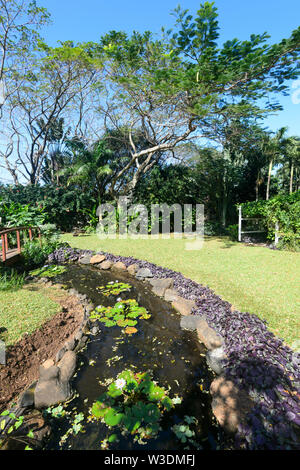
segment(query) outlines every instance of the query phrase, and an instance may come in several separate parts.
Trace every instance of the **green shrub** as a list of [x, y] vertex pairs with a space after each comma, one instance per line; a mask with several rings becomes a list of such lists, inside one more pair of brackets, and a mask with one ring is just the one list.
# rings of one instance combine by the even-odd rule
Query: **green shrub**
[[20, 274], [15, 270], [14, 269], [6, 268], [0, 268], [0, 291], [6, 291], [20, 289], [23, 285], [25, 281], [25, 275], [24, 273]]
[[262, 217], [268, 233], [268, 239], [274, 242], [275, 234], [275, 224], [278, 223], [279, 227], [280, 243], [278, 244], [278, 248], [285, 249], [300, 250], [300, 191], [299, 191], [290, 195], [280, 195], [273, 198], [268, 201], [260, 201], [250, 202], [242, 204], [242, 212], [244, 217]]
[[214, 236], [221, 235], [224, 233], [224, 229], [223, 228], [219, 222], [209, 221], [205, 221], [204, 228], [204, 235], [209, 236]]
[[238, 224], [234, 224], [227, 227], [227, 231], [229, 238], [233, 241], [238, 241]]
[[19, 203], [13, 202], [5, 202], [2, 200], [0, 200], [0, 215], [2, 220], [1, 225], [6, 227], [27, 226], [38, 226], [43, 224], [46, 218], [46, 214], [45, 214], [42, 206], [32, 206], [29, 204], [23, 205]]
[[69, 231], [74, 227], [78, 225], [82, 226], [87, 224], [90, 220], [89, 214], [81, 211], [94, 210], [94, 206], [96, 202], [92, 194], [92, 190], [78, 191], [78, 187], [64, 187], [51, 184], [41, 186], [36, 185], [0, 187], [0, 217], [4, 216], [3, 204], [12, 208], [14, 203], [23, 206], [28, 205], [31, 211], [41, 210], [45, 216], [44, 220], [34, 224], [37, 225], [45, 223], [56, 224], [62, 231]]
[[59, 240], [52, 239], [48, 241], [42, 241], [42, 245], [38, 240], [31, 241], [26, 243], [23, 248], [22, 253], [22, 258], [23, 264], [26, 270], [30, 270], [43, 265], [47, 259], [50, 254], [57, 249], [63, 246], [68, 246], [68, 244], [64, 243]]

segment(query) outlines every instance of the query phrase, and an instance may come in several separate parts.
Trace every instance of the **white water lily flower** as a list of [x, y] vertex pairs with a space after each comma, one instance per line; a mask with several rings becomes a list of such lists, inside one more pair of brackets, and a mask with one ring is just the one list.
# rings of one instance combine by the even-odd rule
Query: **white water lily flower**
[[115, 383], [116, 387], [121, 390], [125, 387], [126, 383], [127, 382], [123, 379], [117, 379]]

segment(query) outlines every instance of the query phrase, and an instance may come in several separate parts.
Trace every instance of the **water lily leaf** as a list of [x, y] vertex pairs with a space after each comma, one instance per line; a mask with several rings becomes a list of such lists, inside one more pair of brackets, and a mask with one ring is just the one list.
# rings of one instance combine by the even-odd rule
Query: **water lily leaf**
[[116, 413], [114, 409], [112, 409], [106, 413], [104, 417], [105, 423], [109, 426], [115, 426], [120, 424], [121, 423], [124, 416], [124, 414], [122, 413]]
[[132, 327], [129, 327], [125, 329], [125, 333], [129, 335], [134, 334], [138, 331], [136, 328]]
[[98, 419], [104, 417], [104, 416], [111, 408], [106, 406], [105, 404], [99, 401], [98, 401], [94, 403], [92, 407], [92, 415], [96, 418]]
[[118, 438], [117, 434], [113, 434], [108, 437], [108, 442], [111, 443], [115, 442], [119, 439]]

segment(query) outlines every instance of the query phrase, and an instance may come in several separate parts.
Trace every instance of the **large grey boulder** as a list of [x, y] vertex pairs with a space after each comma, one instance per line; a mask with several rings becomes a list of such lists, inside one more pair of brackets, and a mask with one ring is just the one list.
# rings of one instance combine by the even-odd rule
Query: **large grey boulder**
[[57, 365], [53, 365], [49, 367], [45, 366], [45, 364], [40, 367], [40, 377], [34, 392], [34, 404], [37, 409], [46, 408], [68, 400], [72, 395], [72, 391], [69, 382], [75, 371], [76, 365], [76, 354], [72, 351], [67, 351]]
[[173, 287], [174, 280], [171, 278], [154, 278], [149, 280], [149, 282], [152, 286], [152, 292], [156, 295], [160, 297], [164, 297], [166, 290], [172, 287]]
[[204, 318], [201, 318], [200, 324], [198, 325], [197, 330], [197, 334], [199, 341], [205, 345], [207, 349], [212, 350], [221, 347], [223, 344], [223, 338], [214, 331], [208, 324]]
[[198, 315], [189, 315], [187, 316], [183, 316], [180, 321], [180, 325], [182, 329], [193, 331], [193, 330], [197, 330], [198, 327], [200, 327], [203, 319], [204, 318]]
[[206, 356], [206, 361], [208, 365], [217, 375], [221, 375], [224, 371], [224, 363], [227, 357], [226, 355], [223, 347], [219, 347], [212, 350], [207, 351]]
[[196, 306], [195, 302], [191, 300], [186, 299], [181, 297], [179, 297], [174, 301], [172, 303], [172, 307], [180, 314], [184, 316], [186, 316], [190, 315], [192, 311]]
[[92, 257], [88, 255], [86, 256], [85, 256], [79, 259], [79, 263], [81, 264], [88, 265], [90, 264], [90, 261]]
[[153, 278], [153, 275], [149, 268], [142, 268], [137, 271], [136, 276], [137, 279], [141, 280], [149, 278]]
[[165, 293], [164, 298], [167, 302], [171, 302], [176, 301], [179, 297], [179, 295], [177, 291], [173, 289], [166, 289]]

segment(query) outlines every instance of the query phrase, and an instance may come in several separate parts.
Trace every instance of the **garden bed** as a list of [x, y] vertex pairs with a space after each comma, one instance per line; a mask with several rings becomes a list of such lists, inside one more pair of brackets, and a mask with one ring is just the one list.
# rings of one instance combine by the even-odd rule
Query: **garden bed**
[[[142, 393], [139, 388], [145, 379], [141, 375], [151, 368], [151, 380], [163, 388], [163, 397], [167, 399], [168, 390], [176, 401], [176, 389], [167, 387], [171, 374], [185, 397], [185, 403], [179, 415], [181, 419], [177, 424], [197, 437], [200, 448], [206, 448], [203, 442], [210, 443], [208, 448], [219, 448], [227, 445], [226, 439], [220, 440], [220, 428], [212, 423], [211, 408], [219, 423], [229, 432], [235, 434], [235, 449], [299, 449], [299, 355], [291, 350], [268, 330], [266, 324], [253, 315], [236, 311], [231, 305], [218, 297], [208, 288], [200, 285], [171, 270], [160, 267], [148, 262], [101, 252], [96, 257], [92, 251], [62, 248], [48, 257], [51, 264], [71, 264], [59, 280], [69, 285], [71, 289], [88, 296], [96, 308], [100, 298], [101, 303], [90, 316], [90, 320], [103, 322], [102, 327], [90, 327], [90, 339], [81, 357], [81, 367], [76, 375], [74, 385], [79, 394], [69, 406], [54, 408], [48, 412], [52, 418], [60, 418], [61, 422], [54, 420], [54, 433], [46, 448], [93, 448], [101, 436], [102, 449], [112, 444], [114, 449], [123, 448], [135, 448], [136, 443], [117, 435], [116, 441], [110, 441], [111, 436], [103, 426], [108, 425], [109, 431], [118, 424], [115, 420], [122, 422], [125, 435], [128, 430], [124, 407], [126, 402], [127, 384], [134, 381], [137, 393]], [[147, 331], [147, 321], [140, 330], [133, 321], [134, 317], [112, 318], [118, 307], [126, 311], [128, 299], [117, 298], [117, 303], [106, 305], [105, 298], [116, 279], [136, 290], [136, 300], [139, 304], [148, 303], [145, 307], [158, 322], [158, 337], [164, 335], [164, 326], [178, 342], [178, 350], [166, 369], [163, 359], [151, 355], [171, 353], [162, 339], [152, 347], [153, 331]], [[186, 377], [188, 369], [177, 364], [178, 354], [190, 340], [199, 346], [188, 359], [192, 365], [196, 357], [199, 364], [190, 370], [193, 383], [193, 387], [187, 386]], [[126, 375], [123, 402], [111, 403], [110, 387], [117, 388]], [[174, 444], [171, 438], [165, 446], [161, 446], [161, 436], [151, 449], [173, 448]], [[202, 415], [194, 416], [189, 412], [199, 403], [206, 410]], [[188, 335], [189, 341], [182, 341], [181, 335], [192, 334], [181, 329], [197, 330], [197, 340]], [[200, 423], [204, 435], [191, 426]], [[190, 354], [186, 350], [179, 360], [183, 361]], [[125, 328], [122, 341], [118, 333], [120, 328]], [[103, 408], [110, 413], [106, 424]], [[218, 377], [207, 370], [206, 361]], [[164, 309], [165, 300], [173, 305]], [[202, 350], [198, 343], [204, 343], [207, 349]], [[104, 398], [97, 400], [102, 388]], [[153, 294], [164, 299], [155, 301]], [[181, 314], [181, 321], [175, 313], [174, 309]], [[203, 392], [208, 394], [208, 399], [203, 399]], [[168, 428], [176, 426], [174, 419]], [[199, 369], [203, 376], [199, 382]], [[148, 360], [143, 361], [143, 356], [149, 356]], [[139, 287], [140, 281], [144, 281], [143, 287]], [[136, 362], [141, 370], [135, 370]], [[190, 393], [190, 402], [185, 395]], [[186, 415], [189, 422], [183, 422]], [[83, 266], [75, 266], [77, 261]]]
[[[237, 311], [227, 302], [215, 295], [213, 291], [186, 278], [181, 274], [158, 266], [146, 261], [137, 260], [131, 257], [123, 257], [105, 253], [103, 255], [112, 263], [123, 263], [127, 269], [134, 264], [139, 268], [149, 269], [155, 278], [172, 278], [174, 282], [174, 287], [182, 298], [193, 301], [196, 305], [191, 313], [202, 316], [209, 324], [224, 340], [224, 348], [227, 358], [221, 377], [233, 387], [237, 387], [236, 391], [243, 391], [249, 396], [254, 405], [248, 414], [246, 422], [239, 423], [236, 438], [236, 448], [263, 449], [299, 449], [299, 421], [300, 403], [299, 384], [300, 380], [299, 363], [299, 353], [292, 350], [267, 329], [267, 324], [254, 315]], [[83, 261], [87, 263], [93, 252], [88, 250], [78, 250], [70, 248], [59, 250], [50, 257], [49, 261], [55, 263]]]
[[8, 347], [6, 353], [6, 366], [0, 366], [0, 412], [25, 389], [33, 382], [37, 380], [39, 376], [39, 367], [41, 363], [54, 356], [59, 350], [66, 340], [72, 336], [82, 322], [83, 316], [83, 308], [77, 297], [73, 295], [66, 295], [65, 291], [61, 302], [61, 311], [48, 321], [41, 327], [29, 335], [24, 335], [22, 339], [15, 344]]

